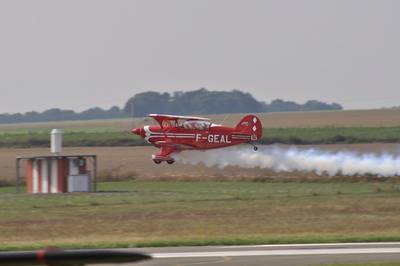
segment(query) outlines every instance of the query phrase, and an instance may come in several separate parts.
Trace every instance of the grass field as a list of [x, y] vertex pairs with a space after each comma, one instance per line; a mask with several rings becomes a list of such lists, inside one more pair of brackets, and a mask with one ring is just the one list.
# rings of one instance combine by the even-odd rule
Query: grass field
[[267, 144], [279, 143], [284, 144], [324, 144], [347, 143], [361, 143], [384, 142], [391, 143], [400, 142], [400, 127], [326, 127], [322, 128], [268, 128], [264, 129], [264, 135], [260, 143]]
[[[250, 169], [235, 167], [227, 167], [223, 169], [216, 167], [207, 167], [203, 165], [196, 165], [184, 164], [179, 162], [172, 165], [163, 164], [159, 165], [155, 165], [151, 159], [151, 155], [159, 152], [156, 147], [84, 147], [64, 148], [63, 154], [97, 154], [99, 162], [99, 179], [106, 180], [186, 180], [232, 181], [242, 180], [246, 181], [271, 179], [280, 180], [301, 180], [330, 179], [326, 176], [320, 177], [312, 173], [292, 172], [275, 172], [269, 169], [254, 168]], [[50, 151], [49, 148], [15, 149], [0, 148], [0, 184], [13, 184], [15, 177], [15, 158], [19, 156], [28, 156], [49, 155]], [[316, 148], [327, 151], [339, 151], [348, 150], [361, 153], [375, 153], [379, 154], [385, 152], [393, 154], [397, 154], [400, 149], [400, 144], [387, 143], [383, 144], [373, 143], [375, 144], [351, 144], [329, 145], [308, 145], [296, 146], [301, 149]], [[342, 177], [349, 180], [351, 177]], [[251, 145], [247, 147], [251, 150]]]
[[229, 244], [300, 243], [326, 242], [383, 241], [400, 240], [400, 182], [306, 182], [166, 182], [155, 181], [151, 182], [121, 182], [100, 184], [100, 194], [41, 195], [9, 194], [6, 187], [0, 190], [0, 250], [35, 248], [40, 246], [55, 245], [65, 247], [117, 247], [140, 246], [190, 245]]
[[[295, 112], [273, 113], [266, 113], [256, 114], [261, 118], [264, 128], [301, 128], [308, 127], [312, 128], [331, 127], [400, 127], [400, 109], [394, 110], [382, 110], [360, 110], [338, 111], [312, 112]], [[127, 131], [136, 125], [142, 124], [144, 122], [142, 118], [138, 118], [132, 119], [129, 118], [125, 119], [91, 120], [83, 121], [69, 121], [57, 122], [35, 123], [0, 124], [0, 133], [8, 133], [47, 132], [54, 128], [61, 128], [69, 132], [104, 132]], [[220, 123], [230, 126], [235, 126], [245, 114], [229, 114], [225, 115], [214, 115], [204, 116], [210, 118], [216, 123]], [[146, 123], [151, 123], [153, 119], [147, 119]]]
[[[63, 135], [63, 145], [67, 147], [88, 146], [141, 146], [147, 144], [137, 136], [128, 132], [98, 132], [94, 133], [84, 132], [65, 132]], [[44, 133], [32, 132], [34, 133], [5, 133], [0, 136], [0, 147], [7, 148], [19, 148], [42, 147], [49, 147], [50, 143], [50, 135], [48, 132]]]
[[[140, 140], [127, 132], [132, 125], [131, 119], [119, 120], [110, 120], [9, 125], [0, 125], [0, 147], [43, 147], [48, 145], [49, 130], [55, 127], [65, 129], [65, 143], [74, 146], [84, 143], [85, 147], [70, 147], [64, 149], [64, 154], [97, 154], [99, 159], [99, 175], [102, 180], [132, 180], [130, 181], [101, 183], [99, 187], [102, 192], [91, 194], [39, 195], [12, 194], [14, 187], [0, 187], [0, 250], [27, 249], [49, 246], [72, 247], [115, 247], [229, 244], [304, 243], [329, 242], [394, 241], [400, 241], [400, 182], [398, 178], [391, 178], [376, 180], [372, 178], [331, 177], [299, 172], [274, 172], [268, 169], [246, 169], [235, 167], [220, 168], [180, 164], [155, 166], [150, 158], [158, 150], [152, 147], [107, 147], [109, 141], [114, 145], [140, 145]], [[360, 152], [379, 152], [399, 153], [400, 143], [346, 144], [356, 142], [400, 142], [400, 110], [387, 110], [373, 111], [322, 112], [266, 114], [261, 115], [265, 126], [265, 143], [342, 143], [335, 145], [303, 145], [299, 149], [312, 147], [331, 151], [340, 150], [350, 150]], [[0, 148], [0, 184], [12, 184], [15, 176], [15, 157], [45, 155], [50, 152], [47, 148]], [[232, 115], [225, 120], [224, 124], [235, 125], [242, 115]], [[215, 116], [215, 122], [221, 122], [225, 116]], [[102, 144], [105, 147], [90, 147]]]
[[[369, 110], [363, 111], [312, 112], [278, 113], [270, 113], [258, 114], [264, 125], [264, 134], [261, 143], [266, 144], [278, 143], [285, 144], [319, 144], [344, 143], [400, 142], [400, 110]], [[119, 119], [38, 123], [12, 124], [0, 124], [0, 147], [11, 148], [44, 147], [49, 146], [49, 133], [52, 128], [61, 128], [64, 132], [64, 145], [68, 147], [87, 146], [136, 146], [147, 145], [144, 141], [129, 132], [133, 126], [143, 125], [143, 118], [134, 119]], [[244, 115], [239, 113], [229, 115], [217, 115], [209, 116], [214, 122], [232, 126], [236, 125]], [[152, 119], [147, 119], [146, 124], [154, 123]]]
[[362, 263], [338, 264], [325, 264], [319, 266], [400, 266], [400, 262], [373, 262], [369, 263]]
[[[326, 144], [349, 143], [371, 143], [375, 142], [388, 143], [400, 142], [400, 127], [326, 127], [322, 128], [264, 128], [263, 137], [259, 142], [263, 144], [273, 144], [277, 143], [284, 144]], [[66, 131], [63, 138], [63, 143], [65, 147], [94, 146], [143, 146], [148, 144], [137, 136], [127, 131], [125, 132], [112, 131], [108, 132], [84, 132]], [[7, 148], [20, 148], [43, 147], [48, 147], [50, 142], [49, 132], [33, 132], [29, 133], [6, 133], [0, 134], [0, 147]], [[94, 131], [95, 127], [90, 130]]]

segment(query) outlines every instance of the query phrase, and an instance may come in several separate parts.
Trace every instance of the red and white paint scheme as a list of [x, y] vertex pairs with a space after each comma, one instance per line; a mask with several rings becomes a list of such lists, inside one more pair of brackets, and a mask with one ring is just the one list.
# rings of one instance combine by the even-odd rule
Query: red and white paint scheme
[[[220, 125], [214, 124], [208, 118], [184, 116], [150, 114], [148, 117], [152, 117], [158, 122], [159, 126], [147, 126], [132, 129], [132, 132], [140, 136], [153, 145], [161, 149], [159, 154], [151, 156], [153, 160], [157, 165], [163, 161], [171, 164], [175, 161], [170, 155], [175, 152], [179, 152], [183, 150], [202, 150], [220, 148], [246, 143], [251, 143], [258, 140], [262, 137], [262, 125], [260, 119], [253, 115], [247, 115], [238, 123], [236, 127], [232, 128]], [[253, 145], [256, 151], [257, 147]]]
[[[33, 158], [28, 160], [26, 165], [27, 177], [27, 193], [61, 193], [68, 192], [68, 176], [75, 175], [86, 174], [86, 160], [82, 159], [59, 157], [52, 158]], [[78, 165], [75, 160], [80, 160]]]

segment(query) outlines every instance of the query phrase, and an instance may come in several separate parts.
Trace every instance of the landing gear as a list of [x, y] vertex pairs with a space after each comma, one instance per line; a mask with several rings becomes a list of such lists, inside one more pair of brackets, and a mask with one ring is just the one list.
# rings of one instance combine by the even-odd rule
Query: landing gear
[[253, 145], [253, 150], [256, 151], [258, 151], [258, 147], [254, 144], [253, 143], [249, 143], [252, 147]]
[[[153, 159], [153, 162], [156, 164], [161, 164], [164, 160], [165, 162], [165, 160], [155, 159]], [[166, 160], [166, 161], [167, 163], [171, 165], [172, 164], [176, 161], [174, 160]]]

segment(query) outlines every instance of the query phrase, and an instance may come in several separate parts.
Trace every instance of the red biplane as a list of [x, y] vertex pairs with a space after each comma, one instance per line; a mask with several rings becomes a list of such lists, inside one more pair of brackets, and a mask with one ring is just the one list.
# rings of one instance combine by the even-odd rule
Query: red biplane
[[169, 164], [174, 163], [174, 159], [170, 155], [175, 152], [179, 152], [185, 150], [202, 150], [220, 148], [246, 143], [253, 145], [255, 151], [257, 148], [252, 142], [259, 140], [262, 135], [262, 125], [260, 119], [253, 115], [247, 115], [240, 121], [236, 127], [232, 128], [212, 123], [209, 118], [183, 116], [151, 114], [147, 117], [152, 117], [158, 122], [159, 126], [146, 126], [132, 129], [132, 132], [140, 136], [153, 145], [161, 149], [159, 154], [152, 156], [153, 161], [158, 164], [165, 160]]

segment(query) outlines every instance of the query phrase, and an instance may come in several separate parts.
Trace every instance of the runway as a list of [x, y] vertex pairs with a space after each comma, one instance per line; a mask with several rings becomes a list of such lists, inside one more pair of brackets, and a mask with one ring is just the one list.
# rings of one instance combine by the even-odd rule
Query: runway
[[140, 266], [152, 266], [167, 265], [174, 266], [197, 265], [214, 265], [218, 266], [223, 265], [232, 266], [247, 265], [251, 266], [260, 265], [289, 266], [317, 266], [332, 263], [369, 262], [394, 261], [400, 262], [400, 242], [398, 243], [359, 243], [337, 244], [280, 245], [237, 246], [182, 247], [133, 249], [132, 250], [148, 253], [153, 256], [153, 260], [136, 264]]

